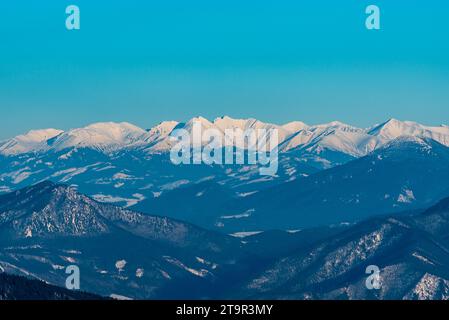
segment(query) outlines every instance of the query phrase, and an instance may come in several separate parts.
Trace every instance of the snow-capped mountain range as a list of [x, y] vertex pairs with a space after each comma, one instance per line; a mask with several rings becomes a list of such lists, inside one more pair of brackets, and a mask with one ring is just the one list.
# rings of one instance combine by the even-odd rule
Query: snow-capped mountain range
[[[217, 228], [226, 232], [255, 231], [272, 227], [284, 228], [312, 226], [322, 223], [336, 223], [348, 220], [353, 221], [373, 214], [394, 212], [428, 206], [449, 194], [449, 161], [449, 126], [428, 127], [414, 122], [403, 122], [392, 119], [382, 124], [363, 129], [336, 122], [319, 125], [310, 125], [297, 121], [282, 125], [269, 124], [253, 119], [241, 120], [223, 117], [211, 121], [198, 117], [183, 123], [174, 121], [164, 122], [148, 130], [126, 123], [99, 123], [67, 131], [51, 129], [34, 131], [0, 143], [0, 195], [44, 181], [50, 181], [74, 186], [97, 201], [134, 209], [151, 214], [160, 214], [185, 220], [207, 228]], [[279, 169], [276, 176], [260, 176], [258, 165], [174, 165], [170, 160], [169, 152], [173, 142], [169, 135], [176, 129], [191, 130], [196, 120], [204, 128], [212, 128], [222, 132], [230, 128], [279, 129]], [[273, 210], [279, 214], [272, 216]]]
[[129, 123], [96, 123], [85, 127], [64, 131], [55, 129], [33, 130], [27, 133], [2, 142], [0, 142], [0, 155], [10, 156], [34, 152], [58, 151], [71, 148], [91, 148], [108, 153], [128, 148], [145, 148], [149, 153], [168, 151], [173, 143], [170, 138], [170, 133], [175, 129], [185, 129], [191, 133], [193, 122], [199, 122], [204, 129], [214, 128], [223, 132], [227, 129], [238, 128], [243, 130], [250, 129], [277, 129], [279, 134], [279, 150], [284, 152], [294, 149], [305, 150], [319, 154], [325, 149], [344, 153], [356, 157], [365, 155], [393, 140], [401, 136], [411, 136], [429, 138], [449, 147], [449, 127], [445, 125], [431, 127], [408, 121], [403, 122], [393, 119], [365, 129], [355, 127], [336, 121], [325, 124], [315, 125], [308, 125], [300, 121], [296, 121], [281, 125], [265, 123], [255, 119], [235, 119], [225, 116], [216, 119], [212, 122], [202, 117], [196, 117], [184, 123], [179, 123], [175, 121], [165, 121], [148, 130], [143, 129]]
[[[297, 219], [296, 226], [309, 226], [334, 224], [344, 221], [355, 221], [371, 216], [418, 209], [430, 206], [439, 200], [449, 195], [449, 149], [433, 140], [413, 137], [400, 137], [366, 156], [327, 170], [323, 170], [308, 177], [285, 183], [266, 189], [245, 198], [240, 204], [247, 204], [237, 212], [245, 211], [251, 209], [253, 217], [248, 217], [244, 223], [249, 223], [253, 218], [257, 221], [256, 225], [260, 226], [265, 218], [268, 225], [284, 228], [288, 225], [282, 225], [284, 220], [291, 224], [293, 220]], [[274, 211], [279, 213], [274, 217], [270, 213]]]
[[[104, 296], [117, 295], [138, 298], [227, 298], [231, 291], [233, 298], [391, 298], [446, 298], [449, 286], [445, 269], [449, 262], [446, 247], [448, 200], [439, 201], [449, 195], [449, 126], [429, 127], [417, 123], [392, 120], [364, 129], [337, 122], [310, 126], [299, 121], [277, 126], [252, 119], [240, 120], [224, 117], [211, 121], [198, 117], [184, 123], [164, 122], [148, 130], [126, 123], [99, 123], [67, 131], [52, 129], [33, 131], [0, 143], [0, 272], [25, 275], [62, 286], [65, 278], [64, 266], [74, 263], [82, 267], [85, 289]], [[174, 143], [169, 136], [176, 129], [192, 130], [194, 121], [199, 121], [202, 127], [223, 131], [229, 128], [279, 129], [279, 169], [276, 177], [260, 177], [257, 165], [173, 165], [168, 152]], [[364, 291], [362, 279], [367, 264], [377, 264], [386, 275], [386, 288], [374, 294]], [[408, 279], [400, 289], [394, 281], [402, 275]], [[273, 229], [295, 231], [269, 231]]]

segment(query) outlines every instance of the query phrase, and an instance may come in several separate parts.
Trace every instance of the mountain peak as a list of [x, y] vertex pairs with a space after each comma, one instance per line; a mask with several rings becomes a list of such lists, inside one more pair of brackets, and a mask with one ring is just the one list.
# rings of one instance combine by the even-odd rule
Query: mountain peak
[[16, 238], [24, 238], [35, 237], [50, 238], [56, 236], [90, 236], [108, 232], [109, 228], [96, 208], [96, 202], [85, 196], [80, 194], [74, 188], [64, 185], [56, 184], [46, 181], [0, 197], [0, 225], [5, 227], [10, 235]]
[[84, 129], [100, 130], [108, 132], [116, 130], [138, 131], [139, 132], [145, 131], [145, 130], [130, 123], [126, 122], [97, 122], [84, 127]]
[[431, 139], [436, 141], [444, 145], [449, 146], [449, 130], [444, 127], [428, 127], [412, 121], [400, 121], [394, 118], [374, 127], [367, 132], [369, 134], [376, 137], [384, 144], [402, 136], [406, 136], [413, 137]]
[[206, 129], [209, 128], [214, 127], [214, 124], [207, 119], [201, 116], [196, 116], [198, 117], [194, 117], [187, 122], [184, 126], [184, 129], [188, 130], [189, 132], [192, 128], [194, 123], [198, 123], [201, 124], [202, 127]]
[[49, 128], [51, 129], [32, 130], [22, 135], [17, 136], [0, 144], [0, 154], [9, 155], [13, 155], [30, 152], [42, 146], [46, 141], [59, 135], [64, 131], [56, 129]]
[[168, 136], [176, 127], [191, 131], [194, 123], [200, 123], [203, 130], [211, 128], [223, 131], [227, 129], [277, 129], [279, 136], [279, 144], [284, 152], [299, 147], [308, 150], [311, 145], [317, 146], [319, 150], [328, 149], [357, 156], [365, 155], [393, 140], [401, 136], [411, 136], [429, 138], [449, 147], [449, 126], [428, 127], [412, 121], [402, 121], [392, 118], [385, 122], [366, 129], [362, 129], [337, 121], [310, 126], [300, 121], [295, 121], [282, 125], [267, 123], [252, 118], [246, 119], [235, 119], [226, 115], [217, 118], [212, 122], [201, 116], [194, 117], [187, 122], [165, 121], [150, 129], [145, 130], [127, 122], [101, 122], [92, 124], [82, 128], [73, 129], [66, 132], [54, 129], [36, 130], [9, 140], [0, 143], [0, 155], [13, 156], [21, 154], [34, 152], [59, 151], [72, 148], [90, 148], [103, 153], [109, 153], [128, 148], [142, 148], [150, 152], [165, 152], [173, 145]]
[[322, 124], [314, 126], [312, 127], [323, 127], [330, 128], [347, 127], [354, 127], [352, 126], [339, 121], [333, 121], [331, 122]]
[[113, 231], [121, 230], [143, 238], [169, 242], [173, 244], [179, 245], [185, 241], [191, 241], [189, 231], [193, 231], [197, 234], [203, 231], [191, 225], [165, 217], [143, 214], [112, 205], [96, 201], [85, 195], [78, 192], [76, 188], [47, 181], [0, 196], [0, 226], [3, 235], [15, 240], [27, 238], [35, 238], [50, 239], [61, 237], [89, 238], [102, 235], [109, 234]]
[[153, 141], [161, 137], [165, 137], [169, 135], [179, 123], [180, 122], [174, 121], [164, 121], [162, 122], [148, 130], [150, 137]]
[[383, 124], [398, 124], [403, 122], [395, 118], [390, 118]]
[[102, 122], [92, 124], [83, 128], [73, 129], [58, 136], [55, 140], [52, 145], [56, 150], [61, 150], [73, 147], [91, 147], [102, 150], [115, 150], [122, 147], [131, 145], [142, 140], [147, 134], [145, 130], [126, 122], [119, 123], [111, 122]]
[[283, 125], [282, 128], [283, 128], [290, 132], [295, 133], [302, 130], [307, 129], [309, 126], [305, 123], [301, 121], [293, 121]]
[[230, 117], [230, 116], [225, 115], [220, 117], [215, 118], [213, 122], [215, 123], [216, 122], [221, 120], [230, 121], [234, 121], [235, 119]]
[[174, 128], [175, 126], [179, 124], [179, 122], [178, 121], [171, 120], [167, 121], [163, 121], [159, 123], [159, 124], [152, 128], [165, 128], [170, 127]]
[[416, 123], [412, 122], [403, 122], [394, 118], [390, 118], [390, 119], [380, 124], [376, 125], [371, 129], [369, 131], [370, 134], [376, 135], [383, 134], [391, 136], [397, 137], [401, 135], [405, 127], [410, 126], [417, 125]]
[[216, 118], [212, 123], [220, 129], [223, 130], [231, 128], [236, 128], [245, 129], [248, 123], [252, 122], [255, 120], [253, 119], [235, 119], [228, 116], [221, 116], [223, 117]]
[[193, 117], [189, 122], [192, 122], [197, 121], [203, 123], [212, 123], [209, 120], [201, 116], [195, 116], [197, 117]]
[[31, 130], [27, 133], [26, 134], [17, 136], [16, 139], [31, 141], [37, 142], [41, 142], [49, 139], [58, 135], [64, 131], [56, 129], [50, 128], [46, 129], [36, 130]]

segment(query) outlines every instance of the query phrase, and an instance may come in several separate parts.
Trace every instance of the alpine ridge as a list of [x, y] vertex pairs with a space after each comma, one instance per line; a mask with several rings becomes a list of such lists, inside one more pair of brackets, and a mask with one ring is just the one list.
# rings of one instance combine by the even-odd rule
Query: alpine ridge
[[183, 128], [189, 131], [193, 122], [198, 121], [205, 128], [215, 128], [221, 131], [232, 128], [239, 128], [243, 130], [250, 128], [278, 129], [280, 139], [279, 146], [282, 151], [298, 148], [319, 153], [326, 149], [345, 153], [354, 156], [365, 155], [388, 142], [401, 136], [411, 136], [429, 138], [437, 141], [444, 145], [449, 146], [449, 127], [443, 125], [435, 127], [425, 126], [415, 122], [391, 119], [381, 124], [364, 129], [352, 126], [336, 121], [325, 124], [315, 125], [308, 125], [299, 121], [293, 121], [284, 125], [265, 123], [255, 119], [234, 119], [227, 116], [217, 118], [212, 122], [202, 117], [195, 117], [185, 123], [180, 123], [176, 121], [165, 121], [148, 130], [143, 129], [128, 123], [95, 123], [83, 128], [73, 129], [65, 132], [56, 129], [36, 130], [0, 143], [0, 153], [6, 156], [34, 152], [44, 152], [52, 149], [59, 150], [74, 147], [90, 147], [99, 149], [105, 152], [110, 152], [122, 148], [145, 145], [150, 152], [166, 150], [170, 147], [169, 138], [170, 133], [175, 129]]
[[[128, 123], [97, 123], [82, 128], [63, 131], [54, 129], [34, 131], [0, 143], [0, 195], [44, 181], [70, 185], [94, 200], [146, 213], [163, 215], [188, 221], [206, 228], [211, 228], [230, 233], [260, 231], [272, 227], [284, 229], [316, 226], [325, 223], [353, 222], [371, 215], [415, 209], [431, 205], [449, 193], [447, 157], [449, 142], [449, 127], [443, 125], [432, 127], [413, 122], [394, 119], [363, 129], [337, 121], [312, 126], [296, 120], [281, 126], [254, 119], [239, 119], [223, 116], [210, 121], [202, 117], [196, 117], [186, 122], [166, 121], [146, 130]], [[258, 165], [235, 164], [229, 165], [174, 165], [170, 159], [170, 151], [175, 142], [171, 138], [171, 133], [178, 129], [192, 130], [193, 122], [199, 122], [203, 129], [212, 128], [222, 133], [227, 129], [277, 129], [279, 134], [278, 170], [276, 176], [261, 176]], [[100, 220], [95, 222], [100, 231], [106, 228]], [[282, 219], [274, 219], [272, 212], [277, 212]], [[50, 225], [55, 222], [48, 216]]]

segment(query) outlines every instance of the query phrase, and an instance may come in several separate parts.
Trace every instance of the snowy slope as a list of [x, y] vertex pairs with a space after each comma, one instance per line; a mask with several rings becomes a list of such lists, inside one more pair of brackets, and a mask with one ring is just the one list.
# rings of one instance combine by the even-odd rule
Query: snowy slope
[[96, 123], [83, 128], [75, 129], [65, 132], [57, 137], [49, 143], [50, 148], [58, 151], [74, 147], [80, 148], [85, 147], [107, 151], [112, 151], [123, 147], [132, 145], [136, 143], [142, 143], [147, 134], [146, 131], [138, 127], [128, 123], [117, 123], [109, 122], [107, 123]]
[[[319, 171], [347, 163], [360, 158], [386, 146], [395, 138], [406, 136], [411, 137], [426, 137], [447, 146], [449, 139], [449, 130], [448, 126], [428, 127], [412, 122], [401, 122], [393, 119], [381, 124], [365, 129], [358, 128], [336, 121], [320, 125], [308, 125], [297, 121], [281, 126], [264, 122], [254, 119], [234, 119], [226, 116], [210, 121], [200, 116], [183, 123], [172, 121], [163, 122], [146, 131], [129, 123], [98, 123], [82, 128], [74, 129], [64, 132], [54, 129], [33, 131], [0, 144], [0, 194], [46, 180], [77, 185], [83, 192], [103, 201], [125, 206], [132, 206], [146, 199], [153, 199], [173, 189], [194, 184], [205, 179], [210, 179], [237, 194], [251, 194], [283, 183], [302, 180]], [[278, 129], [280, 141], [279, 168], [276, 177], [261, 177], [258, 165], [190, 166], [175, 166], [170, 162], [169, 151], [175, 142], [170, 136], [174, 130], [183, 129], [192, 132], [194, 122], [199, 122], [202, 129], [214, 129], [222, 134], [227, 129]], [[403, 194], [402, 200], [406, 202], [412, 197]]]
[[332, 122], [327, 124], [308, 127], [290, 136], [280, 147], [281, 150], [285, 151], [297, 148], [301, 150], [306, 150], [312, 153], [319, 154], [325, 150], [331, 150], [341, 152], [356, 157], [364, 156], [378, 148], [399, 137], [404, 136], [412, 136], [432, 139], [444, 145], [449, 146], [449, 127], [443, 125], [438, 127], [427, 127], [417, 123], [408, 121], [402, 122], [395, 119], [390, 119], [384, 123], [367, 129], [361, 129], [338, 122]]
[[46, 141], [55, 137], [64, 132], [56, 129], [44, 129], [42, 130], [32, 130], [25, 134], [17, 136], [0, 144], [0, 155], [13, 155], [26, 153], [45, 148]]
[[[269, 188], [235, 201], [221, 212], [216, 209], [216, 218], [221, 222], [220, 227], [230, 232], [245, 230], [266, 230], [270, 228], [284, 229], [289, 228], [301, 228], [325, 224], [325, 225], [356, 221], [371, 215], [412, 210], [428, 206], [449, 194], [449, 148], [433, 140], [413, 137], [399, 137], [369, 155], [330, 169], [321, 171], [306, 177]], [[251, 209], [251, 215], [242, 219], [221, 221], [219, 216], [244, 213]]]
[[293, 121], [281, 126], [283, 128], [291, 133], [295, 133], [308, 128], [309, 126], [303, 122], [301, 121]]
[[163, 150], [167, 148], [163, 142], [178, 125], [179, 123], [176, 121], [165, 121], [148, 130], [148, 134], [146, 140], [152, 147], [153, 150]]
[[395, 119], [391, 119], [386, 122], [373, 128], [368, 130], [368, 134], [377, 138], [378, 144], [385, 144], [385, 143], [401, 136], [410, 136], [428, 138], [439, 142], [444, 145], [449, 146], [449, 127], [444, 125], [433, 127], [425, 126], [415, 122], [407, 121], [402, 122]]
[[[191, 133], [195, 122], [199, 123], [203, 132], [207, 129], [214, 129], [223, 134], [226, 129], [239, 129], [243, 131], [247, 129], [277, 129], [279, 137], [279, 148], [282, 153], [293, 150], [318, 156], [327, 151], [337, 152], [354, 157], [364, 156], [376, 149], [401, 136], [412, 136], [432, 139], [444, 145], [449, 146], [449, 126], [430, 127], [414, 122], [391, 119], [382, 124], [365, 129], [355, 127], [336, 121], [324, 124], [309, 126], [302, 122], [298, 121], [291, 122], [284, 125], [278, 125], [262, 122], [256, 119], [235, 119], [224, 116], [216, 119], [212, 122], [202, 117], [195, 117], [184, 123], [179, 123], [175, 121], [165, 121], [147, 131], [128, 123], [96, 123], [83, 128], [73, 129], [66, 132], [53, 129], [31, 131], [26, 134], [15, 137], [0, 144], [0, 155], [14, 155], [40, 151], [61, 150], [73, 148], [90, 148], [104, 152], [109, 152], [132, 147], [139, 148], [143, 147], [149, 152], [168, 152], [175, 142], [170, 136], [174, 129], [183, 129]], [[204, 146], [209, 141], [203, 141]]]
[[[444, 199], [435, 206], [421, 213], [373, 218], [354, 225], [337, 234], [299, 250], [290, 255], [281, 257], [263, 272], [246, 283], [242, 288], [242, 296], [246, 298], [269, 299], [339, 299], [358, 300], [362, 299], [399, 300], [405, 299], [422, 300], [449, 300], [449, 277], [447, 271], [449, 265], [448, 242], [447, 238], [449, 199]], [[367, 275], [365, 271], [370, 264], [380, 268], [380, 290], [368, 290], [366, 286]]]
[[[217, 118], [212, 122], [202, 117], [195, 117], [185, 123], [178, 124], [175, 129], [180, 129], [184, 130], [193, 136], [194, 132], [194, 124], [197, 123], [201, 129], [202, 135], [207, 130], [211, 129], [218, 133], [224, 138], [226, 130], [240, 130], [244, 132], [249, 129], [256, 130], [266, 130], [268, 134], [270, 129], [276, 129], [278, 132], [278, 142], [282, 142], [293, 133], [279, 125], [264, 123], [255, 119], [234, 119], [224, 115], [223, 117]], [[148, 151], [155, 151], [159, 152], [164, 151], [169, 151], [172, 146], [177, 142], [171, 138], [171, 136], [167, 135], [158, 141], [158, 143], [150, 147]], [[246, 149], [249, 147], [236, 141], [236, 146], [239, 148]], [[204, 146], [210, 142], [205, 140], [200, 143]], [[222, 139], [223, 145], [231, 145]], [[266, 136], [261, 137], [266, 139]], [[276, 147], [277, 145], [272, 146]]]

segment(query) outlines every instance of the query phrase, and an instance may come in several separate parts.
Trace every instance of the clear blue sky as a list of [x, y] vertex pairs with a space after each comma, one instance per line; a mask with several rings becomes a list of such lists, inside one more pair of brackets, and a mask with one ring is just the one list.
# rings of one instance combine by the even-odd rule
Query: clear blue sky
[[[149, 127], [165, 119], [185, 120], [196, 115], [212, 118], [225, 114], [235, 117], [255, 117], [265, 121], [281, 123], [294, 119], [314, 123], [338, 120], [360, 126], [366, 126], [392, 117], [432, 124], [449, 123], [449, 2], [444, 0], [316, 0], [312, 1], [294, 0], [145, 0], [108, 1], [100, 0], [16, 0], [0, 2], [0, 140], [32, 129], [52, 127], [66, 129], [101, 121], [128, 121], [143, 127]], [[376, 3], [381, 9], [382, 31], [365, 30], [365, 6]], [[76, 3], [81, 9], [81, 31], [65, 30], [65, 6]]]

